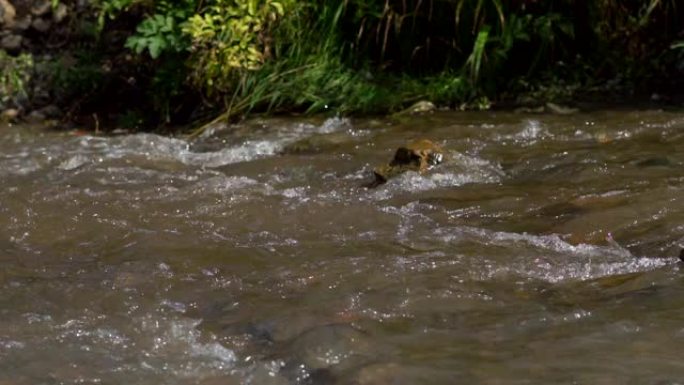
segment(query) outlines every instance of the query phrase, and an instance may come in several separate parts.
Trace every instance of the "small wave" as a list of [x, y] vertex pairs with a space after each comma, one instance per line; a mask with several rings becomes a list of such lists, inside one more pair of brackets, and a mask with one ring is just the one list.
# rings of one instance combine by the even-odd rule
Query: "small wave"
[[546, 128], [540, 121], [536, 120], [526, 120], [523, 124], [523, 129], [512, 137], [521, 141], [531, 142], [551, 136], [549, 132]]
[[[516, 274], [550, 282], [557, 282], [574, 279], [586, 280], [604, 276], [651, 270], [673, 263], [671, 259], [659, 259], [634, 256], [622, 247], [583, 244], [573, 245], [566, 242], [557, 235], [535, 235], [524, 233], [501, 232], [469, 227], [435, 229], [434, 239], [443, 244], [458, 245], [473, 243], [481, 245], [481, 254], [486, 256], [479, 260], [469, 260], [472, 267], [470, 271], [479, 279], [489, 279], [498, 275]], [[501, 250], [507, 250], [507, 256], [500, 256]]]
[[271, 141], [249, 141], [240, 145], [223, 149], [215, 152], [201, 153], [197, 153], [186, 151], [179, 154], [179, 158], [184, 164], [208, 167], [218, 167], [230, 164], [249, 161], [264, 157], [276, 155], [283, 148], [283, 143]]
[[74, 170], [90, 162], [90, 159], [83, 155], [79, 154], [73, 156], [66, 160], [60, 163], [57, 168], [61, 170], [68, 171]]

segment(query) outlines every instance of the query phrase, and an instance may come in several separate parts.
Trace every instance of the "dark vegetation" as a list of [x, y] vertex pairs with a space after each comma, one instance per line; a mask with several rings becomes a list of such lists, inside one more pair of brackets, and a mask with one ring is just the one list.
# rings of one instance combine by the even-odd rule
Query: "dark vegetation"
[[[155, 127], [208, 121], [216, 117], [237, 119], [253, 112], [286, 112], [381, 113], [396, 112], [422, 99], [451, 108], [488, 108], [492, 105], [538, 105], [548, 101], [571, 104], [579, 100], [658, 98], [678, 101], [684, 70], [684, 5], [675, 0], [320, 0], [314, 1], [278, 0], [50, 0], [52, 12], [68, 10], [65, 20], [54, 22], [49, 32], [23, 31], [24, 44], [0, 52], [0, 102], [3, 107], [27, 111], [47, 104], [57, 104], [65, 120], [91, 119], [125, 127]], [[34, 7], [42, 1], [1, 0], [14, 4], [20, 18], [19, 2]]]

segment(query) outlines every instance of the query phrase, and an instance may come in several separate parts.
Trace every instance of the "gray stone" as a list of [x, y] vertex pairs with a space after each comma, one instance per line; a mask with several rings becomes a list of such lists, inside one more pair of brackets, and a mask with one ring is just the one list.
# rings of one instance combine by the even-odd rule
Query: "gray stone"
[[13, 30], [18, 31], [24, 31], [28, 29], [31, 25], [32, 21], [32, 17], [30, 15], [26, 15], [26, 16], [20, 19], [15, 20], [15, 21], [11, 26]]
[[0, 0], [0, 22], [6, 26], [11, 26], [14, 22], [15, 17], [16, 15], [16, 11], [13, 5], [7, 0]]
[[36, 110], [34, 110], [25, 117], [26, 121], [30, 123], [41, 123], [45, 121], [46, 120], [46, 116], [41, 112]]
[[567, 115], [574, 114], [580, 111], [578, 110], [580, 109], [559, 105], [551, 102], [547, 102], [546, 104], [546, 108], [551, 112], [555, 114], [562, 115]]
[[51, 2], [47, 0], [44, 0], [40, 1], [36, 1], [31, 9], [31, 13], [36, 16], [43, 16], [50, 12], [51, 8]]
[[67, 17], [68, 13], [68, 8], [65, 4], [61, 3], [53, 10], [53, 21], [56, 23], [60, 23]]
[[8, 51], [15, 51], [20, 50], [23, 39], [22, 35], [7, 35], [0, 40], [0, 48], [4, 49]]
[[39, 110], [40, 114], [41, 113], [48, 118], [59, 118], [62, 114], [61, 110], [56, 106], [51, 104], [44, 107]]
[[32, 25], [33, 29], [34, 29], [39, 32], [44, 33], [48, 31], [50, 29], [51, 25], [51, 21], [41, 18], [37, 18], [33, 20]]
[[415, 103], [406, 109], [399, 112], [394, 115], [417, 114], [431, 112], [436, 110], [436, 106], [431, 102], [426, 100], [422, 100]]

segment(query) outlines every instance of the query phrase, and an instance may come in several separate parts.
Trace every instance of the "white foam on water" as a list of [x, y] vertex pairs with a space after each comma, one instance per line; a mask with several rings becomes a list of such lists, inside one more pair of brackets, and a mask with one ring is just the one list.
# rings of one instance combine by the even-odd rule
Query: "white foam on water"
[[189, 193], [193, 195], [216, 194], [222, 194], [239, 191], [240, 190], [246, 190], [256, 186], [263, 187], [259, 182], [254, 179], [242, 176], [234, 176], [219, 175], [203, 179], [188, 187]]
[[529, 119], [531, 120], [526, 120], [523, 124], [523, 129], [512, 137], [518, 140], [525, 142], [534, 142], [540, 139], [543, 139], [551, 136], [549, 132], [545, 126], [541, 122], [537, 120]]
[[124, 137], [118, 145], [114, 140], [112, 146], [113, 157], [125, 156], [135, 154], [154, 159], [170, 159], [179, 161], [187, 165], [199, 166], [213, 168], [235, 163], [251, 161], [257, 159], [276, 155], [289, 143], [313, 134], [327, 134], [350, 128], [352, 123], [346, 118], [335, 117], [326, 120], [320, 126], [308, 124], [299, 124], [294, 127], [285, 127], [270, 138], [262, 139], [251, 139], [247, 138], [237, 145], [226, 147], [216, 151], [202, 152], [191, 151], [189, 143], [182, 139], [166, 137], [154, 134], [137, 134]]
[[[550, 282], [558, 282], [568, 280], [585, 280], [604, 276], [651, 270], [677, 262], [672, 259], [637, 257], [622, 247], [583, 244], [573, 245], [566, 242], [557, 235], [535, 235], [523, 233], [501, 232], [469, 227], [459, 227], [457, 228], [442, 228], [435, 230], [435, 238], [444, 243], [457, 246], [466, 243], [481, 243], [484, 247], [478, 260], [470, 260], [473, 267], [472, 273], [480, 279], [489, 279], [498, 275], [516, 274]], [[487, 248], [506, 249], [510, 255], [506, 257], [488, 255]]]
[[136, 352], [137, 357], [129, 357], [130, 364], [137, 361], [136, 365], [129, 365], [127, 369], [131, 371], [150, 371], [166, 378], [176, 378], [199, 379], [214, 376], [218, 374], [228, 374], [234, 368], [237, 358], [233, 350], [227, 348], [218, 342], [214, 340], [213, 336], [204, 336], [197, 328], [201, 320], [182, 318], [171, 319], [161, 318], [153, 314], [143, 318], [140, 326], [138, 339], [143, 338], [138, 344], [143, 348]]
[[72, 156], [60, 163], [57, 168], [61, 170], [68, 171], [74, 170], [90, 162], [92, 160], [85, 156], [81, 154], [76, 155]]
[[546, 125], [541, 121], [534, 119], [526, 119], [521, 123], [522, 127], [520, 130], [512, 134], [497, 134], [491, 139], [495, 142], [511, 142], [527, 146], [535, 144], [540, 141], [548, 139], [553, 137]]
[[230, 164], [249, 161], [275, 155], [282, 149], [284, 142], [264, 141], [247, 141], [238, 146], [226, 148], [215, 152], [201, 153], [196, 153], [187, 151], [180, 153], [178, 158], [185, 164], [207, 167], [218, 167]]

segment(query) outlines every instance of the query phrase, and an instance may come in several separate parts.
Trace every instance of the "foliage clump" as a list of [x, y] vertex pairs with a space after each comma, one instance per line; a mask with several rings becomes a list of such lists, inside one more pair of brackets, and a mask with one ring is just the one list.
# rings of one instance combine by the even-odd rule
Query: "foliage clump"
[[[675, 0], [579, 1], [416, 0], [91, 0], [89, 10], [75, 18], [68, 36], [74, 42], [58, 53], [55, 68], [55, 87], [66, 100], [75, 100], [81, 114], [98, 109], [98, 100], [120, 100], [106, 106], [129, 116], [157, 114], [156, 124], [201, 119], [223, 112], [225, 117], [239, 117], [254, 111], [280, 112], [285, 111], [369, 113], [397, 111], [421, 99], [456, 108], [486, 108], [493, 102], [529, 95], [539, 102], [571, 100], [583, 92], [649, 93], [649, 88], [679, 89], [670, 79], [679, 79], [684, 71], [684, 7], [678, 7]], [[1, 87], [16, 89], [21, 82], [4, 76]], [[58, 0], [74, 8], [77, 0]]]
[[21, 54], [15, 57], [9, 55], [4, 51], [0, 49], [0, 104], [3, 108], [12, 107], [20, 107], [26, 102], [29, 97], [29, 85], [33, 76], [34, 64], [33, 56], [26, 53]]

